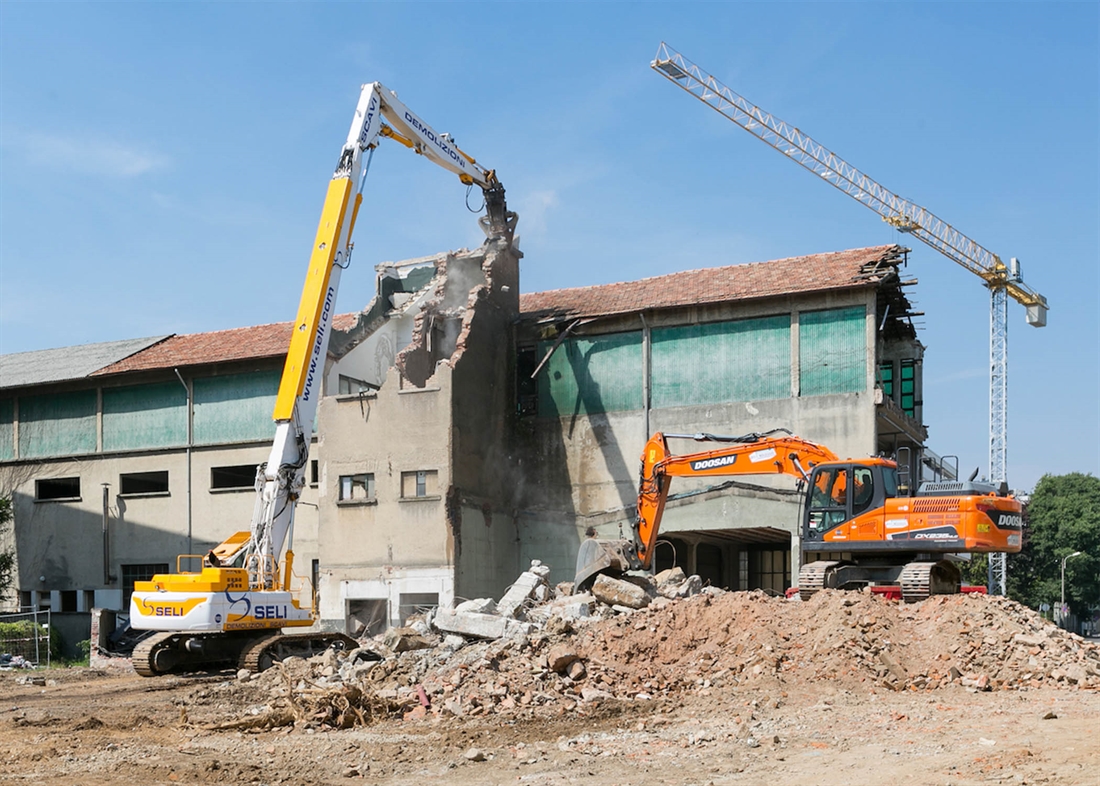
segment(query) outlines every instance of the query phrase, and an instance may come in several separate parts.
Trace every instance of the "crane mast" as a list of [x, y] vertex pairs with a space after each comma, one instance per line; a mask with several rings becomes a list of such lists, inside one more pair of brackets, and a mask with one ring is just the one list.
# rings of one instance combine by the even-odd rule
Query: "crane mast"
[[[1008, 397], [1007, 302], [1010, 297], [1025, 306], [1028, 325], [1045, 327], [1048, 306], [1046, 298], [1023, 283], [1016, 259], [1006, 266], [998, 256], [921, 206], [896, 195], [797, 128], [761, 109], [662, 42], [650, 67], [762, 141], [875, 212], [899, 231], [910, 234], [982, 279], [990, 294], [989, 479], [996, 484], [1007, 480], [1007, 401]], [[990, 554], [990, 590], [1004, 594], [1004, 554]]]

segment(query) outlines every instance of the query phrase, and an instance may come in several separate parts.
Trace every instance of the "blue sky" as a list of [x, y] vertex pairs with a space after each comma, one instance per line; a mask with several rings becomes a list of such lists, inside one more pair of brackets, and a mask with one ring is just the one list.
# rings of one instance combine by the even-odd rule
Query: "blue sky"
[[[988, 459], [988, 293], [974, 275], [904, 236], [648, 69], [662, 39], [774, 115], [798, 126], [888, 188], [928, 208], [1004, 258], [1020, 257], [1026, 282], [1051, 302], [1048, 328], [1028, 328], [1021, 307], [1010, 303], [1009, 480], [1029, 489], [1043, 473], [1100, 472], [1100, 261], [1100, 210], [1098, 5], [1094, 3], [32, 3], [0, 3], [0, 353], [161, 334], [199, 332], [292, 319], [323, 195], [362, 82], [381, 81], [428, 122], [498, 173], [520, 218], [525, 292], [628, 280], [683, 270], [896, 242], [910, 245], [917, 309], [925, 311], [925, 416], [931, 448], [985, 472]], [[386, 143], [375, 155], [356, 232], [356, 255], [341, 284], [340, 311], [362, 308], [373, 295], [373, 265], [481, 243], [481, 235], [454, 176]]]

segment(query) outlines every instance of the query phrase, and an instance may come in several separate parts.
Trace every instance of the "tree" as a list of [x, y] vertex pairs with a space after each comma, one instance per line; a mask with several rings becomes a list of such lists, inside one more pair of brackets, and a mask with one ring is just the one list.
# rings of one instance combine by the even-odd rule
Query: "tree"
[[1022, 552], [1008, 557], [1008, 595], [1035, 609], [1045, 602], [1055, 607], [1061, 600], [1062, 560], [1074, 552], [1082, 552], [1065, 563], [1065, 598], [1072, 612], [1081, 617], [1100, 601], [1100, 479], [1082, 472], [1058, 476], [1044, 475], [1037, 485], [1026, 508], [1026, 525]]
[[[0, 550], [0, 601], [6, 600], [14, 580], [15, 553], [13, 549]], [[13, 518], [12, 505], [10, 496], [0, 497], [0, 533], [1, 535]]]

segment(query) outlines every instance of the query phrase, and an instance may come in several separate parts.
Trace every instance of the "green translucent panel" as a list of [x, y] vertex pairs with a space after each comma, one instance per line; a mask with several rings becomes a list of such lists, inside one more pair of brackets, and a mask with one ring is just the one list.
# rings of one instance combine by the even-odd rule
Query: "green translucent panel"
[[800, 313], [799, 323], [800, 395], [805, 396], [859, 392], [866, 389], [866, 342], [865, 309], [861, 307], [850, 308]]
[[894, 365], [892, 361], [888, 361], [880, 364], [880, 375], [883, 392], [886, 398], [893, 398], [894, 390]]
[[[538, 374], [538, 411], [540, 417], [556, 417], [638, 409], [642, 408], [642, 337], [640, 331], [565, 340]], [[537, 356], [542, 359], [553, 346], [553, 342], [540, 342]]]
[[652, 348], [652, 404], [656, 408], [713, 403], [787, 398], [791, 394], [790, 351], [790, 316], [782, 316], [656, 329], [651, 332]]
[[63, 456], [95, 452], [97, 447], [96, 428], [96, 415], [97, 397], [95, 389], [50, 395], [21, 397], [19, 401], [19, 448], [20, 458], [29, 458]]
[[176, 382], [170, 383], [104, 389], [102, 395], [103, 417], [103, 449], [107, 451], [177, 446], [187, 444], [187, 393], [183, 386]]
[[264, 441], [273, 438], [275, 429], [272, 415], [281, 375], [276, 370], [251, 373], [194, 379], [193, 385], [194, 406], [193, 427], [194, 443], [201, 444], [247, 441]]
[[2, 399], [0, 403], [0, 460], [11, 460], [15, 458], [14, 432], [14, 399]]

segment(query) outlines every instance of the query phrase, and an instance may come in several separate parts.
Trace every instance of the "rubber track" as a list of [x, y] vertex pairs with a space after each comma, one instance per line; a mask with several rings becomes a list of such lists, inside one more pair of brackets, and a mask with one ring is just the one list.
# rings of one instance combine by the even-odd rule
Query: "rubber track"
[[840, 563], [836, 561], [819, 560], [802, 566], [799, 573], [798, 587], [801, 600], [806, 601], [823, 588], [829, 571]]
[[346, 650], [354, 649], [359, 646], [358, 642], [342, 633], [313, 633], [285, 634], [277, 633], [258, 640], [249, 645], [242, 653], [239, 662], [239, 667], [255, 673], [261, 671], [260, 665], [263, 655], [272, 645], [288, 643], [309, 642], [311, 651], [316, 654], [325, 650], [338, 642]]
[[921, 601], [928, 598], [931, 594], [931, 575], [936, 563], [930, 562], [915, 562], [906, 564], [899, 578], [903, 600], [908, 603]]
[[158, 646], [178, 634], [171, 632], [165, 632], [152, 635], [139, 642], [135, 647], [132, 654], [132, 664], [135, 671], [142, 676], [151, 677], [159, 674], [153, 666], [153, 657]]

